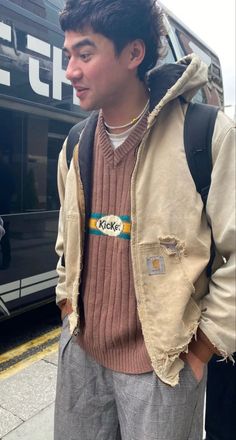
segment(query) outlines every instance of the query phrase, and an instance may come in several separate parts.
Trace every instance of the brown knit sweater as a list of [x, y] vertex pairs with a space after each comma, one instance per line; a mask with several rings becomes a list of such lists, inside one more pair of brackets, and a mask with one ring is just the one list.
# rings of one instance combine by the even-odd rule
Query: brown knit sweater
[[83, 277], [83, 308], [84, 322], [79, 339], [80, 346], [100, 364], [115, 371], [137, 374], [152, 371], [151, 363], [143, 339], [140, 321], [138, 317], [132, 270], [130, 243], [130, 219], [131, 211], [130, 194], [131, 178], [135, 163], [137, 150], [146, 127], [147, 121], [146, 115], [134, 129], [124, 143], [114, 151], [104, 127], [102, 115], [100, 114], [95, 136], [93, 168], [92, 203], [89, 230], [89, 237], [85, 254]]

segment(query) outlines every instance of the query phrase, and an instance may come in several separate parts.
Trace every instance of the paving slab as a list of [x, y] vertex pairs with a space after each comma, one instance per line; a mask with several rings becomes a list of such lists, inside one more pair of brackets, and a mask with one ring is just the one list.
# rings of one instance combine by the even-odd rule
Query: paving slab
[[45, 361], [53, 364], [57, 366], [58, 364], [58, 350], [57, 352], [46, 356], [43, 358]]
[[53, 440], [54, 411], [54, 404], [51, 404], [46, 408], [17, 428], [2, 438], [2, 440]]
[[57, 367], [53, 364], [42, 360], [35, 363], [14, 375], [4, 380], [0, 381], [0, 407], [8, 411], [24, 421], [26, 421], [53, 402], [55, 398], [56, 378], [56, 373]]
[[23, 423], [23, 421], [19, 418], [13, 415], [13, 414], [6, 410], [0, 407], [0, 439], [6, 434]]

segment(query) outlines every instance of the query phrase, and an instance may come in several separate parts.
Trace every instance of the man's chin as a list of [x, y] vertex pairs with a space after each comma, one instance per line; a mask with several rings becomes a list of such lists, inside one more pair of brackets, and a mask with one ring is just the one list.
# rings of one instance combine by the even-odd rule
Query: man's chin
[[91, 111], [100, 110], [100, 107], [94, 103], [91, 103], [80, 101], [80, 107], [82, 110], [90, 112]]

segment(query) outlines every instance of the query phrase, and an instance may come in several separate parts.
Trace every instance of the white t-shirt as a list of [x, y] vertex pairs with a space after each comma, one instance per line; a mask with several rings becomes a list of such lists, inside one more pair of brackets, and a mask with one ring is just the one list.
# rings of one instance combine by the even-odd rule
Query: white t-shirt
[[106, 131], [107, 133], [111, 142], [112, 146], [114, 150], [116, 149], [125, 142], [129, 135], [136, 126], [140, 121], [140, 120], [130, 128], [121, 133], [117, 134], [113, 134], [108, 132], [106, 128]]

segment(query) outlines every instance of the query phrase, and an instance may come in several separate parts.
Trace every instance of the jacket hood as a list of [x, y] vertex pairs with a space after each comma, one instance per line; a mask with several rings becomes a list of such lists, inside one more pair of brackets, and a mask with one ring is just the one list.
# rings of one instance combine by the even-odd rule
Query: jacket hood
[[151, 126], [159, 112], [166, 104], [174, 99], [182, 97], [184, 101], [189, 102], [201, 87], [205, 85], [208, 81], [208, 67], [196, 54], [190, 54], [183, 58], [175, 64], [165, 64], [158, 68], [151, 71], [148, 77], [147, 84], [150, 90], [150, 113], [148, 121], [149, 128]]

